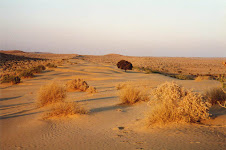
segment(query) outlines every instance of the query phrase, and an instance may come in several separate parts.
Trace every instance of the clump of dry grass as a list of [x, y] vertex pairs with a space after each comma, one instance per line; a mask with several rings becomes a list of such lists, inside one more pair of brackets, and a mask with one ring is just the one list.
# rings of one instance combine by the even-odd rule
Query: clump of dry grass
[[89, 87], [86, 91], [89, 93], [97, 93], [97, 91], [95, 87], [91, 86], [89, 86]]
[[86, 91], [90, 93], [96, 93], [97, 91], [95, 87], [89, 86], [87, 82], [82, 79], [78, 78], [77, 79], [71, 80], [66, 83], [67, 90], [70, 91], [84, 91], [84, 92]]
[[61, 102], [56, 104], [51, 108], [50, 112], [46, 113], [43, 118], [43, 119], [47, 119], [55, 117], [57, 118], [61, 117], [65, 117], [77, 114], [86, 114], [87, 112], [86, 110], [77, 103], [75, 102]]
[[210, 80], [213, 79], [209, 76], [199, 76], [195, 78], [195, 81]]
[[41, 107], [52, 103], [63, 102], [66, 96], [66, 91], [64, 87], [54, 82], [47, 84], [41, 87], [38, 94], [38, 103], [40, 107], [41, 105]]
[[116, 89], [119, 90], [120, 90], [126, 87], [127, 84], [123, 83], [120, 83], [116, 85]]
[[151, 111], [148, 118], [148, 125], [158, 124], [162, 125], [173, 122], [194, 123], [209, 118], [209, 111], [210, 103], [206, 102], [204, 98], [201, 94], [197, 93], [187, 90], [180, 86], [175, 83], [170, 83], [166, 82], [155, 89], [153, 90], [151, 95], [153, 96], [149, 104], [152, 106]]
[[212, 105], [215, 104], [219, 103], [221, 104], [225, 103], [226, 99], [226, 94], [223, 90], [222, 88], [218, 87], [214, 88], [213, 88], [205, 91], [205, 95], [208, 99], [209, 101]]
[[122, 104], [134, 104], [141, 101], [148, 101], [149, 99], [149, 97], [146, 91], [145, 90], [141, 91], [143, 90], [136, 88], [135, 87], [130, 85], [126, 85], [123, 89], [121, 89], [119, 94], [120, 98], [120, 99], [122, 102]]
[[2, 84], [3, 83], [7, 83], [16, 84], [20, 83], [21, 80], [20, 77], [10, 74], [5, 74], [1, 76], [0, 79], [0, 83]]
[[76, 78], [78, 79], [71, 80], [67, 82], [66, 86], [69, 91], [71, 90], [86, 91], [89, 87], [86, 81], [82, 80], [84, 79]]

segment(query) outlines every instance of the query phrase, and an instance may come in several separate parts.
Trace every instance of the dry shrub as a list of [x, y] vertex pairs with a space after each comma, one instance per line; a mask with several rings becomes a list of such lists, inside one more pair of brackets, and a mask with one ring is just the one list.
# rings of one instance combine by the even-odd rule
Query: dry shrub
[[87, 82], [82, 79], [78, 79], [80, 78], [76, 79], [75, 79], [67, 82], [66, 86], [68, 91], [75, 90], [82, 91], [86, 91], [89, 87], [87, 83]]
[[89, 86], [89, 87], [86, 91], [89, 93], [97, 93], [97, 91], [95, 87], [91, 86]]
[[211, 77], [209, 76], [197, 76], [199, 77], [195, 78], [195, 81], [210, 80], [211, 80]]
[[157, 88], [153, 90], [151, 95], [153, 96], [151, 99], [150, 104], [152, 107], [151, 113], [149, 114], [148, 121], [148, 125], [157, 124], [163, 125], [171, 122], [175, 122], [194, 123], [209, 118], [209, 111], [210, 103], [206, 102], [202, 95], [185, 89], [174, 83], [169, 83], [167, 82], [163, 84], [158, 86]]
[[214, 88], [213, 88], [205, 91], [205, 95], [208, 99], [211, 104], [217, 104], [219, 102], [221, 104], [223, 104], [226, 100], [226, 94], [223, 90], [222, 88], [218, 87]]
[[52, 103], [63, 102], [66, 96], [66, 91], [64, 87], [54, 82], [47, 84], [41, 87], [38, 94], [38, 103], [41, 107]]
[[68, 91], [82, 91], [86, 92], [84, 91], [91, 93], [95, 93], [97, 92], [96, 88], [88, 85], [86, 81], [82, 80], [84, 79], [76, 78], [78, 79], [71, 80], [67, 82], [66, 86]]
[[117, 90], [120, 90], [126, 87], [126, 84], [122, 83], [123, 84], [119, 83], [121, 84], [117, 84], [116, 87]]
[[55, 117], [59, 118], [57, 117], [65, 117], [77, 114], [86, 114], [87, 112], [86, 110], [77, 103], [75, 102], [61, 102], [56, 104], [51, 108], [50, 112], [46, 113], [43, 118], [44, 119], [46, 119]]
[[20, 77], [14, 75], [8, 74], [4, 74], [6, 75], [2, 75], [0, 79], [0, 83], [7, 83], [16, 84], [20, 83], [21, 80]]
[[31, 70], [27, 69], [22, 71], [21, 71], [19, 75], [21, 78], [33, 78], [34, 76], [34, 74]]
[[119, 95], [122, 102], [122, 104], [132, 104], [142, 101], [148, 101], [149, 99], [149, 97], [146, 91], [144, 90], [139, 89], [134, 87], [135, 86], [126, 85], [122, 90], [121, 88]]

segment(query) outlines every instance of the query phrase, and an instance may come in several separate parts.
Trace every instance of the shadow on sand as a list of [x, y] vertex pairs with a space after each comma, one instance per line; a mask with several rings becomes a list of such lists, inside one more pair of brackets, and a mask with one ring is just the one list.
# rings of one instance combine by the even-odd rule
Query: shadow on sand
[[[115, 110], [120, 109], [124, 109], [129, 106], [119, 105], [112, 105], [114, 106], [110, 106], [95, 108], [90, 110], [91, 113], [97, 113], [105, 111]], [[125, 110], [121, 111], [124, 112], [125, 112]]]
[[[12, 97], [4, 98], [0, 98], [0, 101], [4, 101], [14, 99], [22, 97], [23, 96], [15, 96], [17, 97]], [[0, 107], [1, 109], [1, 105]]]
[[41, 113], [42, 111], [37, 112], [27, 113], [28, 112], [37, 109], [35, 108], [32, 109], [24, 110], [18, 112], [5, 115], [0, 116], [0, 120], [11, 118], [21, 117], [22, 116], [26, 116], [34, 114]]
[[6, 105], [2, 105], [0, 106], [0, 110], [4, 110], [17, 107], [18, 106], [22, 106], [27, 105], [32, 103], [34, 102], [30, 102], [26, 103], [22, 103], [16, 104]]
[[111, 96], [113, 97], [104, 97], [98, 98], [88, 99], [76, 101], [77, 102], [84, 102], [91, 101], [102, 100], [109, 99], [116, 98], [116, 96]]

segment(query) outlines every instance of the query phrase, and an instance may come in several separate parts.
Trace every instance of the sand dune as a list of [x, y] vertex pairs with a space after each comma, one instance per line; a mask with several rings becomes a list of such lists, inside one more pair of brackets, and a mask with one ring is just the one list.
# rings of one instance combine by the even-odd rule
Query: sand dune
[[[166, 81], [173, 81], [187, 88], [192, 88], [198, 92], [202, 92], [207, 88], [220, 86], [220, 82], [212, 80], [197, 82], [193, 80], [180, 80], [157, 74], [146, 74], [133, 71], [127, 71], [119, 70], [116, 66], [93, 63], [82, 60], [70, 60], [70, 62], [80, 62], [74, 65], [66, 64], [59, 68], [43, 73], [32, 79], [23, 80], [19, 85], [0, 85], [1, 90], [0, 97], [0, 108], [1, 116], [0, 120], [1, 142], [1, 149], [47, 149], [63, 149], [96, 150], [104, 149], [108, 150], [113, 149], [184, 149], [209, 149], [213, 150], [226, 149], [226, 126], [225, 117], [226, 113], [225, 109], [213, 108], [212, 113], [216, 113], [216, 118], [208, 121], [203, 124], [194, 124], [172, 125], [165, 127], [151, 127], [147, 128], [145, 125], [145, 117], [151, 108], [144, 102], [129, 106], [117, 105], [120, 103], [117, 91], [115, 87], [117, 84], [127, 82], [133, 83], [138, 86], [143, 86], [150, 90], [153, 88]], [[62, 84], [75, 77], [83, 77], [92, 86], [97, 87], [98, 93], [92, 94], [81, 92], [68, 92], [68, 100], [77, 102], [91, 112], [87, 115], [73, 116], [73, 117], [49, 120], [43, 120], [42, 116], [50, 107], [38, 108], [36, 107], [37, 92], [40, 87], [50, 81], [57, 81]]]

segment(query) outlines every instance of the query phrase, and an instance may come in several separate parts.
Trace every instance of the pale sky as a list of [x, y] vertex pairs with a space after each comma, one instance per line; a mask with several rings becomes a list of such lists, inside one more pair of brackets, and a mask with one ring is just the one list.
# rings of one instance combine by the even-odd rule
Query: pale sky
[[21, 50], [31, 52], [42, 52], [65, 53], [88, 54], [100, 55], [112, 53], [134, 56], [163, 56], [176, 57], [180, 56], [185, 57], [226, 57], [226, 0], [0, 0], [0, 49], [5, 50]]

